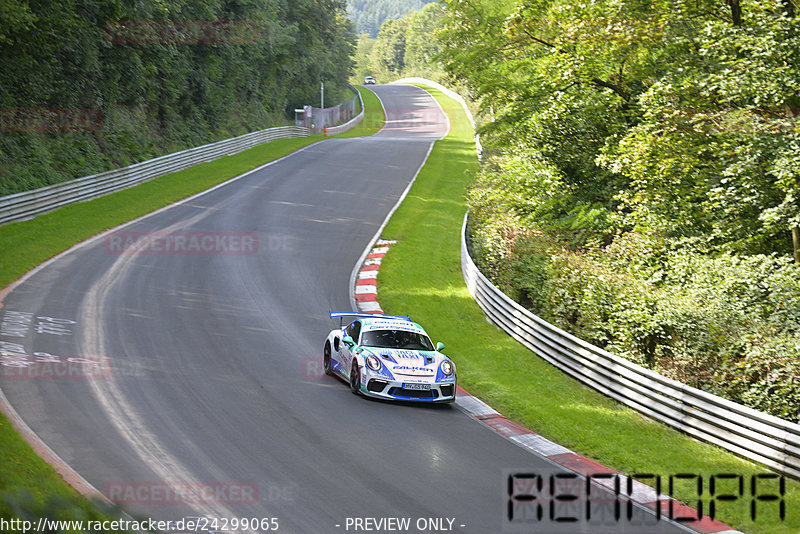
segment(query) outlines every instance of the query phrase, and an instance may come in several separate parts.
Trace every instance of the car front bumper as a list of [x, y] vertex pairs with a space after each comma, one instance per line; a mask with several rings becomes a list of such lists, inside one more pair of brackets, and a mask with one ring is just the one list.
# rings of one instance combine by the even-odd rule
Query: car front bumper
[[393, 400], [417, 402], [442, 403], [454, 402], [456, 393], [456, 380], [438, 383], [424, 383], [431, 385], [429, 390], [406, 389], [403, 385], [409, 382], [370, 377], [361, 386], [361, 392], [365, 395], [373, 397]]

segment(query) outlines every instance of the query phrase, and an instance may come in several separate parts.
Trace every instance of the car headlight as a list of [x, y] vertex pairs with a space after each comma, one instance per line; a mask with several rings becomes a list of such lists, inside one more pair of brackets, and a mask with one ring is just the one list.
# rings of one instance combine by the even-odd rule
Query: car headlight
[[368, 368], [374, 371], [378, 371], [381, 367], [381, 363], [378, 358], [373, 355], [368, 355], [365, 360], [366, 364]]
[[441, 363], [440, 367], [443, 374], [447, 376], [451, 376], [455, 371], [455, 367], [453, 363], [449, 360], [445, 360]]

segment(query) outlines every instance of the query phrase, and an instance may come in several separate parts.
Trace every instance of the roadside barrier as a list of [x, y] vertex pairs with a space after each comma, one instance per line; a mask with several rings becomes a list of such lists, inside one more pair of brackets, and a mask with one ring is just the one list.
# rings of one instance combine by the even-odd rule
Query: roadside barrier
[[33, 190], [0, 197], [0, 224], [27, 219], [72, 203], [88, 200], [121, 190], [172, 172], [180, 171], [198, 163], [210, 161], [225, 155], [232, 155], [260, 144], [277, 139], [309, 136], [309, 129], [295, 126], [285, 126], [266, 129], [205, 145], [166, 155], [124, 167]]
[[788, 477], [800, 479], [800, 426], [667, 378], [584, 341], [548, 323], [514, 301], [495, 286], [481, 273], [472, 259], [468, 244], [467, 216], [465, 216], [461, 236], [462, 273], [470, 292], [489, 320], [536, 354], [572, 377], [627, 406], [696, 438], [719, 446], [738, 455], [762, 464]]
[[356, 94], [360, 104], [361, 111], [353, 118], [344, 124], [337, 126], [328, 127], [324, 128], [324, 136], [335, 135], [343, 133], [350, 130], [361, 122], [365, 115], [363, 100], [361, 94], [351, 85], [350, 87]]

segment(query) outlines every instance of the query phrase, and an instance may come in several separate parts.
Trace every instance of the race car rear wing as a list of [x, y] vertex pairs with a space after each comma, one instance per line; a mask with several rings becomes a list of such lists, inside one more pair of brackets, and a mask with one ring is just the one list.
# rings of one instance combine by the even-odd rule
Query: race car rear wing
[[346, 317], [375, 318], [382, 318], [402, 320], [411, 322], [410, 317], [406, 316], [389, 315], [374, 313], [365, 313], [351, 312], [335, 311], [329, 310], [329, 315], [331, 319], [338, 317], [340, 320], [340, 326], [341, 328], [343, 318]]

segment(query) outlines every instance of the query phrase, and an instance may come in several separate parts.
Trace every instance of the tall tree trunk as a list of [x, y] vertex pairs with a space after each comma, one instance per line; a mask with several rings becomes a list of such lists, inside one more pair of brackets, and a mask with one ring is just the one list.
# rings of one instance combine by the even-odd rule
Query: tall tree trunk
[[792, 237], [794, 253], [794, 258], [796, 263], [800, 264], [800, 227], [793, 227], [791, 233], [792, 231]]
[[742, 25], [742, 14], [739, 0], [727, 0], [727, 4], [729, 5], [731, 12], [732, 19], [734, 26], [739, 27]]

